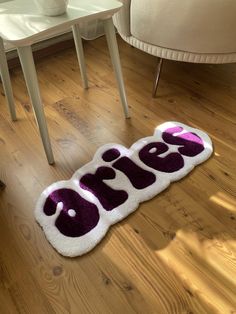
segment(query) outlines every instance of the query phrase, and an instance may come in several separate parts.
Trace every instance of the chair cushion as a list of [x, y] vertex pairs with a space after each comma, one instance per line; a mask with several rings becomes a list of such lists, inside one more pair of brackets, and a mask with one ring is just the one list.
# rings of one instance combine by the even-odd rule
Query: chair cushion
[[136, 38], [144, 42], [154, 45], [171, 49], [191, 52], [196, 53], [227, 53], [236, 52], [236, 0], [143, 0], [131, 0], [130, 14], [131, 34]]

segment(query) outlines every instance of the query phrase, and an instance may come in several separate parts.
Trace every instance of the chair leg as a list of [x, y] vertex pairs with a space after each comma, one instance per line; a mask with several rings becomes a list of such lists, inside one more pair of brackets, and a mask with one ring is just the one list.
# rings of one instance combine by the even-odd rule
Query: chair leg
[[86, 89], [88, 89], [88, 81], [86, 71], [86, 67], [84, 59], [84, 54], [82, 41], [79, 28], [79, 25], [75, 24], [76, 25], [72, 26], [73, 35], [76, 49], [78, 61], [79, 63], [80, 71], [82, 79], [83, 87]]
[[11, 84], [8, 67], [7, 61], [5, 53], [4, 46], [2, 38], [0, 38], [0, 70], [3, 86], [10, 113], [12, 121], [14, 121], [17, 119], [16, 116], [15, 106], [14, 101], [12, 89]]
[[155, 80], [153, 86], [152, 97], [155, 98], [156, 96], [156, 94], [159, 82], [161, 72], [162, 68], [163, 60], [162, 58], [158, 58], [158, 61], [156, 69]]
[[116, 35], [113, 23], [112, 18], [108, 18], [110, 19], [104, 20], [104, 25], [107, 41], [111, 59], [113, 66], [116, 78], [118, 85], [119, 92], [124, 112], [126, 118], [130, 117], [128, 105], [126, 97], [125, 87], [124, 84], [123, 77], [120, 60], [118, 47], [116, 37]]
[[32, 51], [30, 46], [23, 47], [18, 47], [18, 53], [20, 60], [25, 79], [28, 91], [34, 111], [35, 116], [43, 144], [44, 148], [48, 161], [50, 165], [54, 163], [54, 159], [50, 141], [43, 105], [41, 99], [40, 91], [39, 89], [38, 82]]
[[0, 179], [0, 190], [4, 190], [6, 186]]

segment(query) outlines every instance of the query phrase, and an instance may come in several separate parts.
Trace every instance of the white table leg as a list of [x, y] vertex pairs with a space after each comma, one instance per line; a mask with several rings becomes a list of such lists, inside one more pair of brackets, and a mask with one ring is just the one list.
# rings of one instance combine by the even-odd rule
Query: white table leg
[[83, 85], [83, 86], [86, 90], [88, 87], [88, 82], [87, 78], [85, 61], [84, 56], [83, 46], [79, 28], [79, 25], [76, 24], [72, 26], [73, 35], [76, 49], [79, 65], [82, 79]]
[[111, 17], [110, 19], [104, 20], [104, 26], [106, 34], [109, 49], [112, 62], [116, 77], [118, 84], [119, 91], [122, 104], [126, 119], [130, 117], [129, 112], [126, 96], [124, 84], [123, 77], [120, 60], [118, 48], [115, 31], [112, 19]]
[[5, 53], [4, 46], [2, 38], [0, 38], [0, 72], [2, 80], [3, 86], [7, 101], [11, 117], [11, 118], [14, 122], [16, 119], [16, 114], [14, 101], [12, 89], [11, 84], [8, 67], [7, 61]]
[[38, 83], [37, 75], [31, 48], [30, 46], [26, 46], [22, 47], [17, 48], [19, 56], [24, 75], [27, 87], [33, 108], [43, 144], [48, 161], [49, 165], [54, 163], [54, 159], [53, 155], [50, 141], [48, 131], [46, 120], [40, 94]]

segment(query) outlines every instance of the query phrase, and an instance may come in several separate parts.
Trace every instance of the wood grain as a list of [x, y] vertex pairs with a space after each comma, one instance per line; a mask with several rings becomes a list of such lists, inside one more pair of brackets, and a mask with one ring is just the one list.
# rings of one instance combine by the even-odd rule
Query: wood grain
[[[15, 123], [11, 122], [6, 108], [3, 90], [0, 85], [0, 178], [7, 186], [0, 194], [0, 313], [103, 313], [147, 313], [167, 314], [236, 313], [236, 98], [236, 65], [199, 65], [165, 61], [156, 99], [151, 98], [152, 81], [156, 62], [155, 58], [131, 47], [119, 40], [121, 58], [132, 117], [129, 121], [124, 119], [105, 39], [101, 38], [84, 44], [90, 88], [83, 91], [75, 51], [71, 48], [38, 61], [37, 68], [51, 138], [57, 165], [51, 167], [47, 164], [37, 130], [20, 68], [13, 69], [11, 73], [19, 120]], [[204, 130], [212, 137], [215, 151], [213, 157], [182, 180], [173, 184], [165, 191], [153, 199], [142, 204], [138, 210], [124, 221], [111, 228], [106, 237], [93, 251], [83, 257], [70, 259], [60, 256], [48, 243], [41, 229], [34, 220], [33, 212], [36, 200], [43, 189], [54, 181], [70, 178], [74, 171], [89, 161], [99, 146], [109, 142], [116, 142], [130, 147], [139, 138], [151, 135], [156, 126], [168, 120], [179, 121]]]

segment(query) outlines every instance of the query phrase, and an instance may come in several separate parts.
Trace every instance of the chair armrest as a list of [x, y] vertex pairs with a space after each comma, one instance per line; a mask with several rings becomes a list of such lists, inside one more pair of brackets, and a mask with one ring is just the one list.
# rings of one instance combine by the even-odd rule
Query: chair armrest
[[131, 0], [118, 0], [123, 3], [123, 7], [113, 16], [113, 22], [117, 29], [119, 34], [125, 36], [129, 36], [131, 35], [130, 30], [130, 8]]

